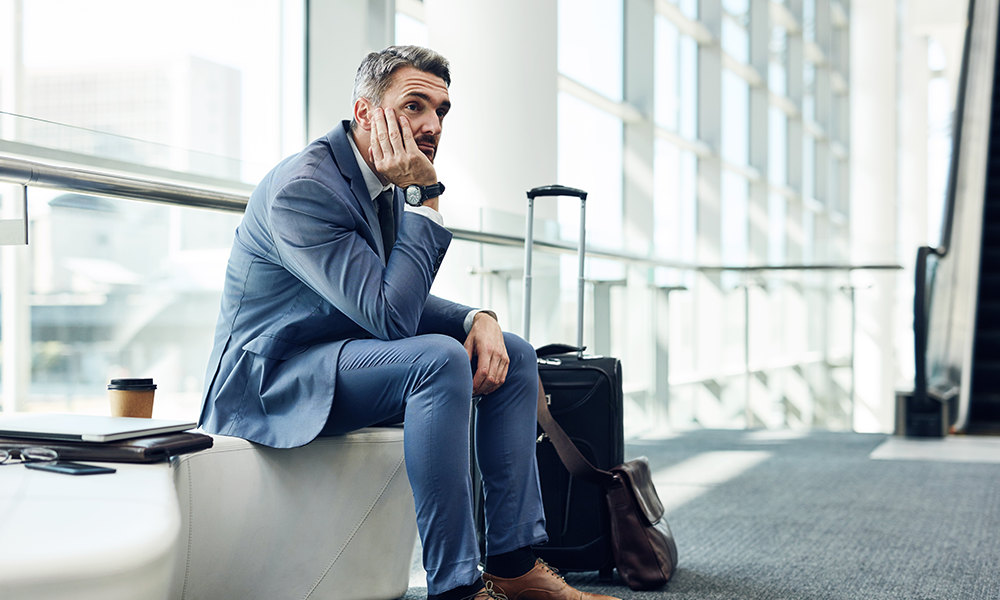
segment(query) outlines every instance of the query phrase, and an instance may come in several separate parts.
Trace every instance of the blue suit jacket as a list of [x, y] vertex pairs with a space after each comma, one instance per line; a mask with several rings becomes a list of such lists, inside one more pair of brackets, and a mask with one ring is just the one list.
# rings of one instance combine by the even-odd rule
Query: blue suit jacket
[[404, 211], [401, 191], [394, 198], [397, 237], [388, 266], [383, 265], [381, 235], [375, 219], [375, 211], [349, 140], [347, 122], [276, 166], [253, 191], [238, 229], [227, 269], [199, 423], [208, 432], [239, 437], [274, 447], [297, 447], [313, 440], [326, 423], [334, 397], [339, 352], [347, 340], [365, 338], [393, 340], [425, 333], [443, 333], [465, 341], [464, 320], [471, 308], [429, 295], [431, 285], [451, 239], [451, 233], [428, 218]]

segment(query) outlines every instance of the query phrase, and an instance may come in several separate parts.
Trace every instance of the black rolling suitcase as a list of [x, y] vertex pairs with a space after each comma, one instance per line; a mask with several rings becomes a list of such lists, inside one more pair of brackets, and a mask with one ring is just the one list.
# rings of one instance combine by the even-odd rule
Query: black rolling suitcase
[[[615, 358], [583, 354], [583, 319], [586, 191], [562, 186], [545, 186], [528, 191], [527, 229], [525, 247], [524, 337], [528, 340], [530, 333], [531, 271], [533, 215], [534, 198], [542, 196], [574, 196], [580, 199], [581, 207], [578, 261], [577, 342], [576, 347], [558, 344], [537, 349], [539, 374], [545, 390], [551, 414], [590, 463], [599, 469], [608, 470], [624, 462], [622, 371], [620, 361]], [[609, 518], [604, 489], [600, 486], [572, 477], [540, 428], [536, 452], [549, 542], [533, 547], [535, 554], [557, 569], [568, 571], [599, 571], [602, 579], [610, 579], [614, 565]]]

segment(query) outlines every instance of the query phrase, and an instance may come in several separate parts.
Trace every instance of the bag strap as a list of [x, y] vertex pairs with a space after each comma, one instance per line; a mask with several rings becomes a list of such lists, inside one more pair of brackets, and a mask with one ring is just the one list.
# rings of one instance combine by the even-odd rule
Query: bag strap
[[598, 485], [607, 485], [613, 483], [617, 478], [614, 474], [594, 467], [583, 455], [552, 416], [548, 408], [548, 403], [542, 382], [539, 378], [538, 385], [538, 399], [537, 418], [538, 422], [551, 441], [559, 457], [567, 469], [573, 476]]

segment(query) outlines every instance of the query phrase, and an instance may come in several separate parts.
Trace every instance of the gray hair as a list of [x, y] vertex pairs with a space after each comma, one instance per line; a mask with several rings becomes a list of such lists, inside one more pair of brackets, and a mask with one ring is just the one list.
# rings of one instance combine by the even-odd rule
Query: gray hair
[[[446, 58], [429, 49], [417, 46], [391, 46], [379, 52], [369, 53], [362, 61], [357, 72], [352, 97], [352, 107], [360, 97], [368, 100], [376, 107], [380, 106], [385, 93], [392, 83], [394, 74], [400, 67], [412, 67], [441, 78], [448, 88], [451, 82], [449, 64]], [[357, 123], [352, 117], [351, 130], [356, 129]]]

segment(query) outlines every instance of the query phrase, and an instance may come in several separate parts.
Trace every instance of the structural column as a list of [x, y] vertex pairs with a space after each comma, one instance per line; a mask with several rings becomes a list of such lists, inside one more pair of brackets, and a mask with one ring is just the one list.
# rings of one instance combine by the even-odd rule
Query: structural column
[[[896, 203], [897, 82], [896, 60], [897, 38], [895, 0], [869, 0], [851, 4], [851, 170], [851, 263], [892, 263], [896, 261], [897, 224]], [[857, 354], [854, 360], [857, 384], [857, 401], [854, 426], [857, 431], [892, 431], [894, 422], [895, 360], [893, 310], [896, 292], [895, 273], [859, 272], [853, 276], [856, 285], [873, 287], [857, 295]]]
[[395, 5], [394, 0], [306, 0], [307, 37], [306, 62], [306, 126], [308, 139], [312, 140], [324, 135], [338, 123], [351, 115], [351, 95], [358, 66], [365, 55], [391, 45], [394, 39]]
[[[557, 50], [557, 13], [555, 0], [511, 0], [500, 3], [470, 2], [463, 0], [426, 0], [426, 14], [430, 46], [451, 61], [453, 81], [449, 92], [454, 107], [445, 122], [439, 169], [439, 176], [447, 183], [449, 196], [453, 191], [461, 195], [461, 203], [441, 208], [448, 223], [451, 215], [477, 218], [480, 206], [525, 215], [526, 200], [525, 192], [534, 187], [555, 183], [557, 174], [557, 105], [558, 83]], [[535, 204], [536, 217], [555, 218], [555, 202], [543, 199]]]
[[[436, 163], [438, 177], [448, 185], [441, 211], [448, 226], [476, 229], [482, 226], [490, 230], [520, 235], [524, 227], [508, 215], [525, 215], [527, 189], [557, 182], [557, 107], [558, 85], [557, 41], [557, 8], [555, 0], [507, 0], [503, 2], [470, 2], [466, 0], [425, 0], [425, 12], [430, 47], [446, 56], [451, 63], [452, 81], [450, 96], [453, 106], [445, 122], [439, 158]], [[562, 320], [559, 299], [558, 256], [536, 252], [533, 269], [532, 342], [548, 339], [550, 330], [561, 331]], [[539, 198], [535, 200], [536, 237], [546, 236], [541, 219], [556, 220], [558, 202], [553, 198]], [[504, 317], [503, 323], [522, 323], [519, 313]], [[484, 269], [497, 268], [496, 264], [483, 264]], [[565, 310], [575, 311], [575, 302]], [[522, 303], [511, 302], [512, 309]]]

